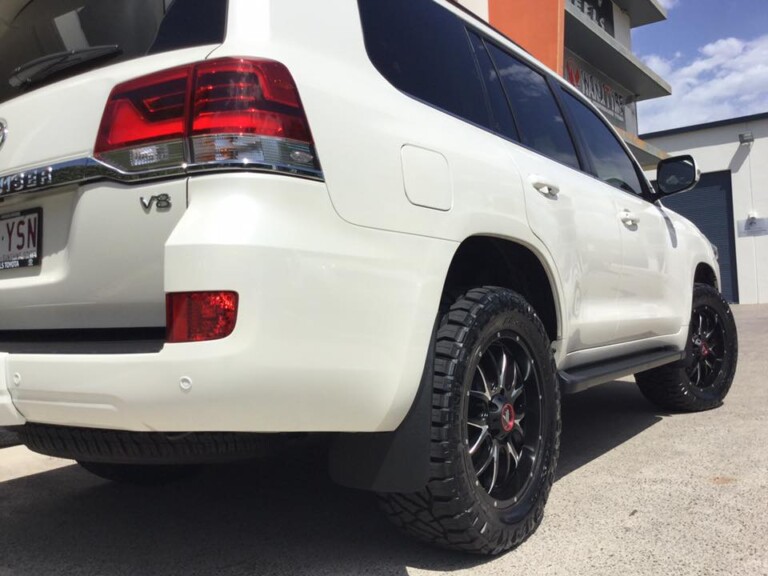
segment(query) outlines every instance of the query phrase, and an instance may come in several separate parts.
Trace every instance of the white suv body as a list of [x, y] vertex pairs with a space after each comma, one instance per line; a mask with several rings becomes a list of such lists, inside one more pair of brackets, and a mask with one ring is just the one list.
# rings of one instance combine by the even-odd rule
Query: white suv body
[[[585, 366], [610, 377], [621, 370], [599, 367], [628, 358], [626, 374], [680, 358], [688, 343], [694, 283], [719, 285], [718, 266], [710, 244], [690, 222], [656, 203], [651, 188], [621, 143], [643, 189], [630, 193], [606, 182], [585, 166], [583, 136], [573, 136], [581, 168], [397, 88], [374, 64], [364, 30], [368, 0], [229, 0], [224, 41], [110, 62], [0, 100], [0, 119], [7, 127], [0, 155], [0, 243], [11, 245], [28, 211], [36, 209], [43, 235], [37, 264], [0, 270], [0, 426], [44, 425], [141, 433], [210, 432], [394, 432], [402, 425], [417, 398], [435, 327], [453, 273], [462, 277], [454, 287], [472, 288], [459, 268], [491, 269], [535, 263], [535, 270], [517, 269], [510, 282], [540, 313], [562, 381]], [[116, 86], [184, 65], [242, 59], [279, 62], [295, 81], [317, 156], [313, 172], [217, 160], [195, 166], [187, 159], [165, 174], [111, 167], [94, 152], [110, 97]], [[236, 325], [229, 336], [208, 341], [164, 342], [167, 293], [236, 292]], [[438, 11], [532, 70], [590, 110], [594, 108], [507, 39], [449, 2], [422, 0]], [[477, 260], [482, 248], [499, 245], [500, 253]], [[501, 277], [488, 271], [476, 286]]]

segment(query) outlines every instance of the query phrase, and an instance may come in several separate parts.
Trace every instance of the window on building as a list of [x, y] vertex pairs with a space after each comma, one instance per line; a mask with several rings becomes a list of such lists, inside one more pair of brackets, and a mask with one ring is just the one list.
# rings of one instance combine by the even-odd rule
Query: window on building
[[576, 169], [580, 168], [575, 148], [554, 96], [544, 76], [513, 56], [493, 45], [488, 44], [488, 48], [499, 74], [512, 108], [522, 143], [553, 159]]
[[643, 190], [635, 165], [615, 135], [602, 119], [591, 109], [564, 89], [562, 93], [567, 106], [580, 132], [583, 136], [584, 144], [590, 157], [596, 176], [603, 181], [625, 191], [641, 195]]

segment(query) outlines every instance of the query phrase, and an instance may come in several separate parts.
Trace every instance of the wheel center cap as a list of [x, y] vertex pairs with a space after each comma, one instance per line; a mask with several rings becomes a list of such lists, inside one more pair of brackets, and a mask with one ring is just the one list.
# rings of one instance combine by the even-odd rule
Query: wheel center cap
[[500, 417], [501, 426], [504, 432], [508, 433], [512, 431], [515, 425], [515, 414], [514, 407], [509, 403], [505, 403], [502, 407]]

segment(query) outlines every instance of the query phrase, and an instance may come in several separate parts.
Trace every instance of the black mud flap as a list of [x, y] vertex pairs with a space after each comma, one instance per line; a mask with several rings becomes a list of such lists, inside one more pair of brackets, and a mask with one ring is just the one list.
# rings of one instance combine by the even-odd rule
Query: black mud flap
[[436, 331], [434, 329], [417, 395], [407, 415], [396, 431], [383, 433], [340, 433], [331, 446], [329, 457], [329, 470], [332, 479], [337, 483], [348, 487], [379, 492], [411, 493], [419, 491], [426, 485], [429, 478], [430, 452], [430, 429], [432, 397], [432, 379], [434, 360], [434, 348]]

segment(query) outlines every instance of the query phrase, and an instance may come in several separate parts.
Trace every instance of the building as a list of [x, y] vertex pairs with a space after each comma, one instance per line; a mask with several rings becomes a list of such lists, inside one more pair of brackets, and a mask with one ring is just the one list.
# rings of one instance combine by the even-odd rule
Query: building
[[768, 303], [768, 161], [768, 113], [647, 134], [643, 138], [673, 154], [691, 154], [702, 171], [702, 180], [694, 191], [663, 200], [664, 205], [690, 218], [719, 249], [723, 292], [729, 300], [743, 304]]
[[670, 85], [649, 68], [631, 51], [631, 29], [665, 20], [667, 15], [657, 0], [534, 0], [460, 0], [461, 4], [477, 14], [580, 89], [606, 116], [618, 130], [643, 166], [652, 168], [665, 153], [639, 139], [636, 106], [638, 101], [669, 95], [671, 91]]

